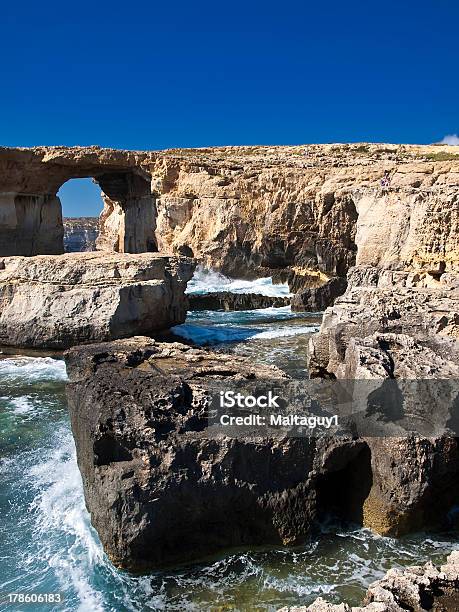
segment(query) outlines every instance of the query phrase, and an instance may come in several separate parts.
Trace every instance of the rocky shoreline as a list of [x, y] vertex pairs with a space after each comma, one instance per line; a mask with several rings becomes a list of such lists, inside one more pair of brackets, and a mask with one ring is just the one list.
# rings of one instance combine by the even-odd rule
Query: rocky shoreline
[[[0, 149], [2, 223], [0, 239], [0, 345], [66, 350], [69, 408], [87, 507], [105, 550], [116, 565], [133, 570], [158, 568], [245, 546], [291, 546], [304, 542], [326, 511], [391, 537], [449, 524], [450, 510], [459, 504], [458, 390], [453, 383], [459, 379], [459, 160], [455, 156], [437, 161], [430, 148], [366, 145], [364, 151], [353, 145], [312, 146], [306, 163], [299, 147], [244, 147], [158, 152], [131, 152], [84, 148]], [[262, 388], [275, 383], [288, 393], [293, 383], [281, 370], [238, 357], [172, 342], [158, 342], [153, 336], [185, 321], [188, 305], [185, 291], [196, 261], [236, 277], [270, 276], [287, 279], [295, 293], [292, 309], [325, 311], [320, 331], [311, 338], [307, 366], [312, 380], [342, 386], [348, 381], [364, 381], [366, 389], [352, 388], [349, 402], [329, 403], [348, 428], [338, 436], [263, 435], [256, 429], [241, 437], [210, 429], [210, 394], [242, 384]], [[104, 204], [97, 246], [103, 252], [62, 254], [63, 226], [57, 190], [67, 179], [92, 175], [102, 187]], [[392, 573], [372, 591], [368, 610], [422, 609], [426, 591], [434, 608], [457, 596], [457, 556], [452, 557], [456, 578], [445, 584], [449, 570], [407, 570], [407, 574]], [[192, 298], [195, 308], [246, 309], [280, 305], [280, 298], [222, 294]], [[382, 170], [391, 172], [390, 189], [379, 189]], [[323, 407], [313, 394], [305, 407]], [[344, 605], [310, 610], [350, 609]], [[421, 385], [436, 380], [437, 386]]]
[[456, 612], [459, 608], [459, 551], [454, 551], [449, 555], [445, 564], [440, 567], [435, 567], [432, 563], [428, 563], [423, 566], [412, 566], [403, 570], [395, 569], [389, 570], [383, 578], [370, 585], [361, 606], [352, 607], [345, 603], [337, 604], [331, 604], [322, 598], [318, 598], [314, 603], [308, 606], [298, 606], [281, 608], [278, 612], [404, 612], [408, 610], [415, 612], [430, 610], [437, 612]]

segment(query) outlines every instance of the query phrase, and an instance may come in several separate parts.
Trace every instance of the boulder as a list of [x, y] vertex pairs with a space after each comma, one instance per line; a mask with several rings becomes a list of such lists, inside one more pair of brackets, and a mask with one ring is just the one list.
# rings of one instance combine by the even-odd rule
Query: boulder
[[215, 389], [232, 390], [242, 383], [266, 386], [288, 384], [288, 377], [276, 368], [254, 364], [245, 358], [217, 353], [176, 343], [159, 343], [147, 338], [137, 337], [108, 343], [72, 348], [66, 355], [69, 383], [67, 387], [68, 402], [87, 507], [105, 549], [115, 564], [132, 569], [155, 568], [200, 558], [235, 546], [294, 545], [304, 541], [321, 512], [329, 511], [333, 493], [338, 490], [343, 493], [334, 501], [348, 518], [358, 520], [369, 483], [367, 446], [364, 442], [345, 438], [338, 440], [263, 434], [255, 428], [243, 436], [230, 436], [222, 430], [213, 431], [209, 424], [209, 393]]
[[334, 277], [321, 286], [305, 289], [296, 294], [292, 299], [291, 305], [293, 311], [321, 312], [333, 304], [336, 298], [340, 296], [345, 292], [347, 285], [346, 278], [340, 277]]
[[52, 256], [14, 257], [3, 258], [0, 268], [0, 344], [20, 347], [64, 349], [73, 345], [125, 337], [140, 333], [151, 334], [184, 322], [187, 309], [187, 301], [184, 292], [193, 272], [193, 260], [146, 253], [136, 255], [118, 254], [104, 254], [94, 252]]

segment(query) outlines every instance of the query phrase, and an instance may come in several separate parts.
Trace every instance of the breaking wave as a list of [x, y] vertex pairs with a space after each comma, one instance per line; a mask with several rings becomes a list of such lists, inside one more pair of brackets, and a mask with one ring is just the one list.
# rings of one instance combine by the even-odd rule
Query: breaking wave
[[271, 277], [260, 278], [251, 281], [239, 279], [231, 279], [216, 271], [208, 269], [198, 265], [191, 281], [188, 284], [186, 294], [196, 294], [211, 293], [221, 291], [226, 291], [234, 293], [255, 293], [270, 296], [286, 296], [290, 295], [289, 289], [287, 284], [274, 284]]

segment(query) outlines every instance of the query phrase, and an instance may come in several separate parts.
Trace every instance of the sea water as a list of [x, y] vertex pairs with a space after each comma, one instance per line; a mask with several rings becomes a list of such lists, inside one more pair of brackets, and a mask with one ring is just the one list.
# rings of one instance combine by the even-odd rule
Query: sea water
[[[57, 610], [89, 612], [97, 611], [192, 610], [275, 610], [285, 605], [308, 604], [321, 594], [331, 601], [346, 600], [354, 604], [359, 603], [369, 583], [382, 576], [387, 569], [432, 560], [440, 563], [452, 549], [458, 547], [458, 539], [453, 534], [415, 535], [397, 540], [377, 536], [364, 529], [333, 524], [323, 525], [322, 535], [297, 548], [232, 550], [202, 562], [171, 570], [136, 576], [115, 568], [106, 557], [86, 511], [65, 398], [66, 371], [63, 360], [48, 357], [0, 357], [0, 573], [0, 593], [61, 592], [66, 597], [62, 606], [33, 605], [33, 611]], [[279, 365], [288, 364], [293, 375], [303, 377], [305, 340], [318, 323], [317, 315], [301, 315], [284, 308], [236, 313], [191, 313], [181, 332], [219, 349], [229, 350]], [[232, 336], [230, 331], [240, 328], [244, 331]], [[5, 610], [18, 610], [17, 606], [7, 606]]]

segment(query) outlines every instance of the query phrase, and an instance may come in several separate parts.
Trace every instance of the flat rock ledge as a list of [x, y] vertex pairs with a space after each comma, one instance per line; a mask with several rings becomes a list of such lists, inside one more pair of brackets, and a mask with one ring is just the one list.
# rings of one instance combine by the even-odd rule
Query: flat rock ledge
[[438, 568], [429, 562], [423, 566], [417, 566], [409, 567], [403, 570], [397, 569], [390, 569], [383, 578], [371, 584], [363, 601], [362, 606], [352, 607], [345, 603], [331, 604], [320, 597], [310, 606], [288, 607], [281, 608], [278, 612], [404, 612], [408, 610], [412, 612], [423, 612], [429, 610], [437, 612], [453, 612], [459, 610], [459, 551], [454, 551], [449, 556], [446, 563]]
[[187, 310], [186, 283], [191, 278], [194, 267], [193, 260], [183, 257], [172, 257], [153, 253], [127, 254], [94, 252], [46, 256], [0, 258], [0, 345], [33, 348], [64, 349], [77, 344], [96, 342], [140, 334], [150, 335], [184, 322]]
[[269, 296], [251, 293], [240, 294], [224, 291], [219, 292], [211, 292], [204, 294], [189, 296], [189, 302], [190, 310], [212, 310], [235, 311], [269, 308], [270, 307], [282, 307], [290, 305], [291, 298], [286, 296]]

